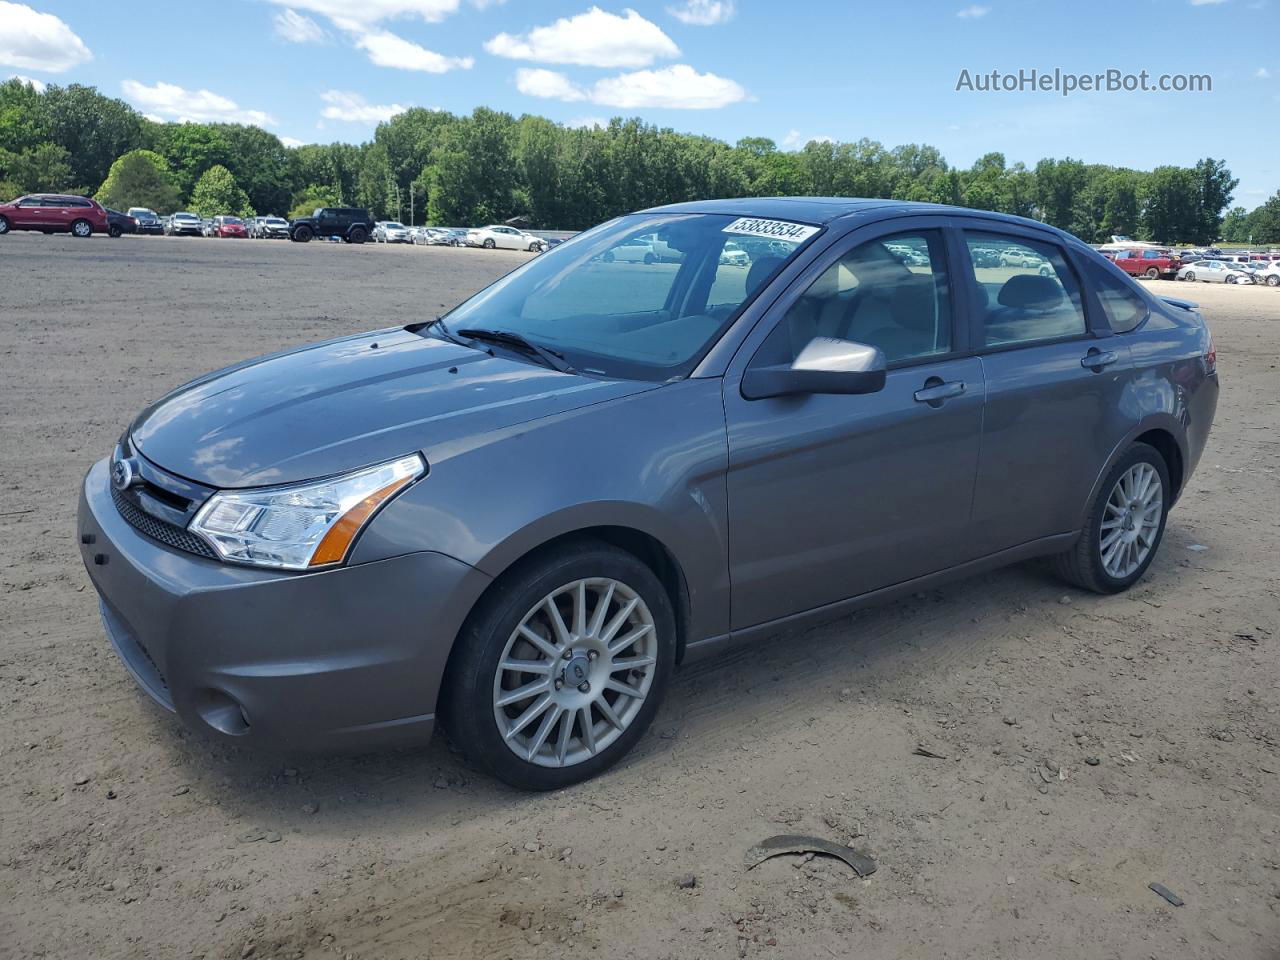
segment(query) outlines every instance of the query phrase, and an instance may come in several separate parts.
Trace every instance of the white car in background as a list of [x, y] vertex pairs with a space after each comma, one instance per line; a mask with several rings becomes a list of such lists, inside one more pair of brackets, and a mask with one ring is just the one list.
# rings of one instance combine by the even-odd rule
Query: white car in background
[[1240, 265], [1217, 260], [1206, 259], [1197, 261], [1181, 268], [1176, 275], [1176, 279], [1193, 282], [1210, 282], [1248, 285], [1254, 282], [1251, 272], [1240, 268]]
[[536, 236], [506, 225], [490, 225], [485, 227], [468, 229], [466, 237], [466, 245], [491, 249], [505, 249], [538, 252], [544, 248], [544, 242]]
[[618, 261], [623, 262], [631, 262], [651, 264], [656, 263], [658, 258], [652, 243], [644, 237], [630, 239], [600, 254], [600, 260], [607, 263]]
[[413, 243], [411, 230], [397, 221], [376, 221], [374, 227], [372, 235], [375, 242], [390, 243]]
[[1280, 261], [1271, 261], [1262, 269], [1256, 272], [1253, 279], [1255, 283], [1264, 283], [1271, 287], [1280, 287]]
[[749, 254], [733, 241], [727, 241], [722, 249], [718, 262], [723, 265], [750, 266], [751, 260]]

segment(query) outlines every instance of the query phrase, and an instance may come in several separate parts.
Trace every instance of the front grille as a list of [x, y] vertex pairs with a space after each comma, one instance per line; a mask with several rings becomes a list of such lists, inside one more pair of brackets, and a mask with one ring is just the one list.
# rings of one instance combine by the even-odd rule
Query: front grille
[[113, 485], [111, 489], [112, 498], [122, 517], [133, 527], [145, 535], [166, 545], [186, 552], [213, 559], [218, 558], [210, 546], [201, 538], [180, 527], [149, 514], [125, 498]]

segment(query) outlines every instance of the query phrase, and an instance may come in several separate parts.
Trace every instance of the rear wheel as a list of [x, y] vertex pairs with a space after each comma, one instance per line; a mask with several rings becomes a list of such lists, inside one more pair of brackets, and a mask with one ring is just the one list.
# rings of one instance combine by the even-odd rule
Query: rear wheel
[[656, 256], [652, 253], [645, 253], [643, 262], [647, 265], [651, 265], [656, 263]]
[[612, 263], [616, 260], [615, 254], [611, 251], [606, 251], [601, 257], [602, 261], [606, 263]]
[[7, 234], [10, 229], [10, 221], [4, 216], [0, 215], [0, 236]]
[[488, 238], [483, 241], [483, 247], [490, 250], [495, 248], [495, 242], [492, 238]]
[[592, 777], [612, 765], [634, 746], [653, 719], [673, 668], [676, 648], [674, 616], [667, 593], [650, 568], [632, 555], [597, 541], [585, 541], [561, 547], [514, 568], [490, 591], [464, 627], [446, 677], [444, 718], [450, 735], [470, 761], [515, 787], [538, 790], [556, 789]]
[[1153, 559], [1162, 539], [1173, 494], [1165, 461], [1157, 449], [1139, 442], [1123, 455], [1108, 473], [1091, 507], [1079, 539], [1073, 548], [1055, 557], [1058, 575], [1077, 586], [1102, 594], [1117, 593], [1127, 589], [1143, 575]]
[[70, 232], [76, 237], [81, 238], [89, 237], [92, 233], [92, 226], [87, 220], [81, 219], [77, 219], [72, 223]]
[[314, 235], [313, 230], [307, 226], [300, 226], [294, 230], [291, 235], [291, 239], [297, 242], [305, 243], [310, 241]]
[[354, 227], [349, 231], [348, 238], [351, 243], [358, 244], [363, 244], [367, 238], [367, 233], [365, 229], [361, 227]]
[[1159, 271], [1156, 267], [1151, 267], [1146, 270], [1145, 275], [1147, 279], [1154, 280], [1159, 278]]
[[[1267, 276], [1266, 283], [1268, 286], [1275, 287], [1280, 286], [1280, 275], [1274, 274]], [[3, 226], [0, 226], [0, 233], [4, 232]]]

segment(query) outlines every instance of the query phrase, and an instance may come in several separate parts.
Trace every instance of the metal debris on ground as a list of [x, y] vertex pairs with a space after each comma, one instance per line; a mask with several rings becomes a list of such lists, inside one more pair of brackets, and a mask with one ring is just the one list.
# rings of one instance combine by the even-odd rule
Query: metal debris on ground
[[1156, 881], [1148, 885], [1151, 890], [1174, 906], [1179, 907], [1184, 906], [1184, 901], [1178, 896], [1166, 887]]
[[879, 866], [873, 858], [850, 847], [817, 837], [804, 835], [777, 835], [764, 840], [750, 848], [745, 855], [746, 869], [750, 870], [767, 860], [780, 855], [791, 854], [821, 854], [831, 856], [843, 861], [852, 868], [859, 877], [865, 877], [875, 872]]
[[948, 757], [932, 751], [921, 745], [917, 745], [913, 751], [913, 755], [934, 759], [946, 760]]

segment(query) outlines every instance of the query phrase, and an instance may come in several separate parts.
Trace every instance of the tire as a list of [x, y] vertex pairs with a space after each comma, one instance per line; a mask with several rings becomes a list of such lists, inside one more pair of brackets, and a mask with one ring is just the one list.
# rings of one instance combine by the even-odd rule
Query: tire
[[314, 233], [310, 227], [304, 225], [297, 228], [290, 235], [291, 240], [302, 243], [307, 243], [313, 239]]
[[483, 248], [491, 250], [495, 248], [496, 245], [494, 240], [492, 238], [488, 238], [483, 241]]
[[616, 257], [612, 251], [607, 251], [601, 255], [601, 260], [606, 263], [611, 263], [615, 262]]
[[1188, 282], [1196, 282], [1196, 276], [1194, 271], [1189, 271], [1184, 275], [1184, 280]]
[[1146, 270], [1144, 275], [1149, 280], [1157, 280], [1160, 276], [1158, 268], [1152, 267]]
[[5, 216], [0, 216], [0, 236], [6, 235], [10, 229], [10, 222]]
[[71, 224], [70, 231], [72, 235], [78, 238], [82, 238], [91, 237], [93, 230], [92, 226], [89, 221], [82, 219], [77, 219]]
[[646, 253], [643, 262], [647, 265], [652, 265], [656, 263], [656, 258], [654, 254], [650, 253]]
[[1235, 276], [1228, 274], [1228, 276], [1224, 278], [1224, 283], [1233, 285], [1237, 282]]
[[[1159, 451], [1145, 443], [1135, 443], [1109, 470], [1090, 508], [1080, 537], [1072, 548], [1054, 558], [1058, 575], [1076, 586], [1101, 594], [1114, 594], [1128, 589], [1143, 576], [1158, 551], [1162, 539], [1173, 494], [1170, 483], [1167, 465]], [[1159, 498], [1158, 521], [1151, 513], [1150, 487], [1139, 487], [1135, 499], [1148, 504], [1145, 523], [1140, 509], [1136, 514], [1138, 531], [1125, 526], [1126, 520], [1114, 514], [1113, 498], [1126, 499], [1120, 485], [1122, 478], [1129, 478], [1144, 467], [1153, 472], [1160, 486], [1154, 495]], [[1132, 532], [1136, 537], [1134, 554], [1140, 552], [1143, 542], [1148, 546], [1144, 555], [1117, 558], [1136, 562], [1130, 570], [1126, 564], [1118, 564], [1109, 569], [1103, 545], [1103, 537], [1119, 536], [1120, 543], [1117, 548], [1121, 550]], [[1103, 523], [1118, 524], [1104, 531]], [[1146, 525], [1146, 537], [1140, 532]]]
[[[1280, 275], [1274, 274], [1267, 276], [1265, 281], [1268, 286], [1272, 287], [1276, 287], [1280, 286]], [[0, 224], [0, 234], [4, 233], [4, 228], [2, 224]]]
[[[450, 737], [469, 762], [516, 788], [551, 791], [593, 777], [617, 762], [636, 744], [652, 721], [668, 685], [676, 654], [675, 620], [668, 594], [650, 568], [630, 554], [593, 539], [568, 543], [520, 562], [498, 580], [472, 613], [459, 636], [443, 683], [441, 715]], [[499, 708], [496, 702], [504, 692], [538, 683], [547, 686]], [[547, 602], [551, 600], [571, 639], [567, 644], [547, 643], [558, 634], [551, 621]], [[604, 636], [610, 627], [623, 636], [639, 635], [634, 642], [610, 652]], [[547, 666], [546, 671], [516, 672], [498, 665], [514, 660]], [[615, 677], [642, 696], [628, 697], [602, 683]], [[610, 669], [619, 654], [644, 667], [632, 669]], [[581, 618], [572, 614], [579, 595], [586, 599]], [[588, 678], [580, 687], [566, 679], [571, 673]], [[607, 598], [611, 603], [597, 620], [598, 604]], [[540, 649], [523, 637], [542, 637]], [[565, 648], [577, 651], [570, 660], [562, 656]], [[614, 622], [629, 609], [625, 622]]]
[[118, 226], [109, 226], [108, 233], [109, 237], [113, 238], [118, 238], [122, 236], [123, 232], [122, 228]]
[[362, 227], [354, 227], [349, 231], [348, 238], [349, 242], [355, 244], [363, 244], [366, 240], [368, 235], [366, 230]]

